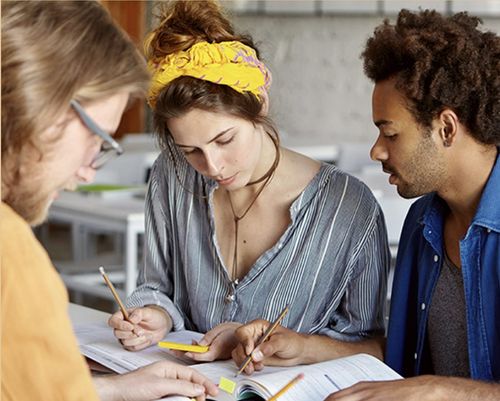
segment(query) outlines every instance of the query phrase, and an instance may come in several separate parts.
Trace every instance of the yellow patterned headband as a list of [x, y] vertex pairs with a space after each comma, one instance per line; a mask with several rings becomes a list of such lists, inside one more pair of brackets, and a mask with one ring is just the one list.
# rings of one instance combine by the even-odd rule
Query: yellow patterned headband
[[240, 93], [251, 92], [258, 97], [269, 88], [271, 81], [271, 76], [270, 72], [263, 63], [259, 61], [254, 50], [238, 41], [230, 41], [217, 43], [198, 42], [186, 51], [181, 51], [173, 53], [158, 61], [149, 61], [148, 66], [152, 74], [152, 80], [148, 95], [148, 103], [154, 107], [158, 95], [165, 86], [175, 79], [181, 76], [189, 76], [219, 84], [227, 85]]

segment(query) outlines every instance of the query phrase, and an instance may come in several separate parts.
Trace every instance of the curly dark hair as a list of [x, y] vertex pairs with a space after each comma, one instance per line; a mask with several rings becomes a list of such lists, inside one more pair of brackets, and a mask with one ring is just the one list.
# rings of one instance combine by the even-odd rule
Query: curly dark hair
[[444, 108], [450, 108], [457, 114], [461, 122], [475, 139], [484, 144], [500, 145], [500, 37], [492, 32], [485, 32], [477, 29], [482, 20], [462, 12], [446, 18], [434, 10], [427, 10], [414, 13], [407, 10], [400, 10], [396, 25], [391, 25], [387, 19], [375, 29], [373, 36], [367, 40], [366, 46], [362, 54], [365, 74], [376, 83], [395, 76], [396, 87], [408, 100], [408, 107], [420, 125], [430, 129], [432, 121]]

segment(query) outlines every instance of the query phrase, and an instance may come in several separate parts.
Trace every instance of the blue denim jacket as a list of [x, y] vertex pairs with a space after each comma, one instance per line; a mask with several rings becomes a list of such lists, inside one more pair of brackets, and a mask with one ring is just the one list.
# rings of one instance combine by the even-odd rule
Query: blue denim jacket
[[[447, 205], [437, 194], [430, 194], [414, 202], [404, 222], [399, 248], [393, 286], [386, 353], [386, 363], [405, 377], [432, 373], [432, 366], [427, 339], [428, 308], [442, 266], [443, 254], [443, 226]], [[476, 214], [465, 236], [460, 242], [460, 253], [465, 294], [468, 348], [471, 378], [480, 380], [493, 381], [500, 381], [500, 161], [498, 156], [483, 192]]]

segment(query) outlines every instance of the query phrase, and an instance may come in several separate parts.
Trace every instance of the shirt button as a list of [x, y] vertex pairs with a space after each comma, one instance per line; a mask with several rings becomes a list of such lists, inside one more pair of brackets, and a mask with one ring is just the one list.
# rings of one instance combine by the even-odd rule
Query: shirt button
[[417, 360], [418, 356], [416, 352], [414, 355], [414, 359]]
[[434, 262], [438, 262], [439, 258], [438, 255], [434, 255]]
[[425, 310], [426, 306], [425, 303], [422, 303], [421, 305], [421, 309], [424, 310]]
[[233, 294], [229, 294], [226, 298], [226, 302], [229, 303], [234, 301], [235, 299], [235, 295]]
[[234, 281], [234, 285], [237, 286], [239, 283], [239, 279], [235, 279]]
[[487, 233], [491, 233], [491, 229], [487, 229]]

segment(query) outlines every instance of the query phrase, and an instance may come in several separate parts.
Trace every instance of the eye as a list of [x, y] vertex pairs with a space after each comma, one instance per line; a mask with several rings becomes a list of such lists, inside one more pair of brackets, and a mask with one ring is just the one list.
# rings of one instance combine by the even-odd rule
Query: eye
[[230, 143], [234, 140], [235, 136], [236, 135], [233, 135], [227, 139], [217, 141], [217, 144], [222, 145], [226, 145]]
[[194, 149], [182, 149], [182, 151], [185, 156], [189, 156], [194, 154], [199, 150], [196, 148], [192, 148]]
[[385, 137], [385, 138], [392, 142], [396, 140], [398, 136], [398, 134], [387, 134], [383, 136]]

